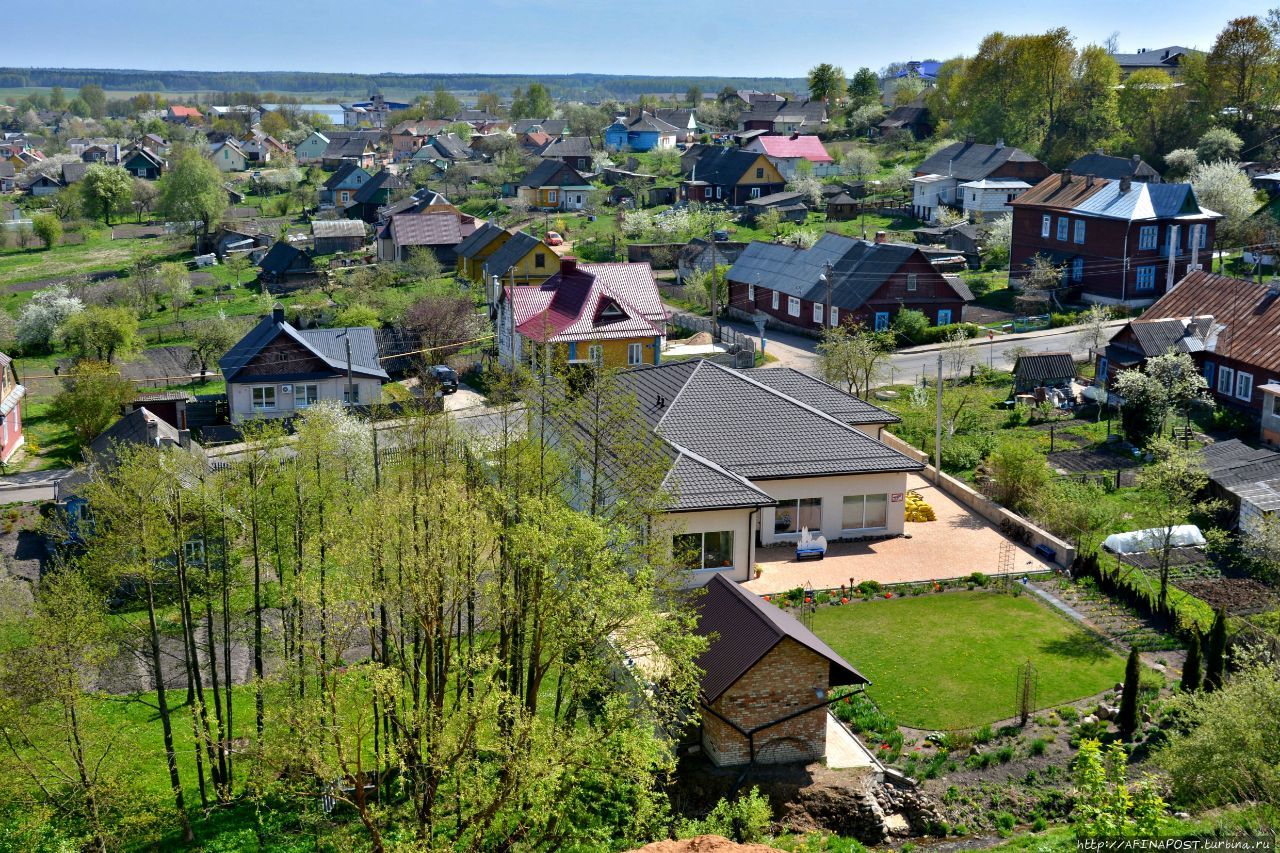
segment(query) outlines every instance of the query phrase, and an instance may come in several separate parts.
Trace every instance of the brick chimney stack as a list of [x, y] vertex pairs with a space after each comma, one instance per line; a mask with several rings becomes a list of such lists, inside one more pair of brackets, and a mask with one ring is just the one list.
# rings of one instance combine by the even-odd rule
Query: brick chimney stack
[[1072, 173], [1070, 169], [1065, 169], [1061, 171], [1060, 180], [1060, 186], [1064, 188], [1070, 185], [1072, 178]]
[[565, 256], [560, 259], [560, 274], [563, 276], [574, 274], [577, 270], [577, 261], [576, 257], [570, 256]]
[[887, 242], [887, 235], [885, 231], [881, 230], [876, 232], [875, 239], [875, 243], [882, 244]]
[[1131, 188], [1131, 177], [1125, 176], [1120, 178], [1119, 187], [1119, 191], [1123, 194], [1129, 192]]

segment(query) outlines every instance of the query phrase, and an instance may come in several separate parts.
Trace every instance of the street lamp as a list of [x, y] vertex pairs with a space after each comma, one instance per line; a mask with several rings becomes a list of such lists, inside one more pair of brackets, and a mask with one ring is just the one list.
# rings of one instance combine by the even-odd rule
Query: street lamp
[[825, 285], [825, 299], [822, 326], [827, 327], [831, 327], [830, 319], [832, 306], [833, 272], [833, 266], [829, 260], [824, 263], [824, 271], [819, 277], [819, 282]]

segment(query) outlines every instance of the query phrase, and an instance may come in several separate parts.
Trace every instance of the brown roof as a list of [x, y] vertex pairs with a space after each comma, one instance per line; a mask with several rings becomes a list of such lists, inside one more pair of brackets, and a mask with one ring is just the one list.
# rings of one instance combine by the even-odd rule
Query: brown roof
[[451, 212], [400, 214], [392, 217], [389, 227], [392, 240], [396, 246], [455, 246], [476, 229], [474, 220], [462, 221], [461, 217]]
[[700, 616], [696, 632], [711, 638], [708, 649], [699, 656], [697, 664], [703, 671], [702, 696], [705, 703], [713, 703], [779, 643], [789, 638], [830, 662], [830, 686], [871, 683], [838, 654], [791, 615], [745, 590], [737, 584], [720, 575], [712, 576], [696, 606]]
[[1218, 355], [1233, 359], [1276, 374], [1280, 373], [1280, 288], [1202, 271], [1196, 271], [1189, 274], [1143, 313], [1141, 319], [1132, 323], [1135, 327], [1152, 320], [1211, 316], [1220, 327], [1212, 350]]
[[1021, 195], [1017, 200], [1022, 205], [1032, 205], [1069, 210], [1073, 209], [1086, 199], [1101, 191], [1107, 183], [1106, 179], [1089, 179], [1085, 176], [1071, 176], [1064, 186], [1061, 175], [1052, 175]]

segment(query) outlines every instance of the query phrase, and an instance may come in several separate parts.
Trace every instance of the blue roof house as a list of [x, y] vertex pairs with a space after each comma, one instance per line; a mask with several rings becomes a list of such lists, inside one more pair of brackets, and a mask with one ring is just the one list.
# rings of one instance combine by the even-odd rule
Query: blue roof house
[[617, 151], [630, 151], [643, 152], [661, 148], [674, 148], [680, 130], [669, 123], [645, 111], [633, 112], [624, 117], [620, 118], [604, 130], [604, 142], [606, 149]]

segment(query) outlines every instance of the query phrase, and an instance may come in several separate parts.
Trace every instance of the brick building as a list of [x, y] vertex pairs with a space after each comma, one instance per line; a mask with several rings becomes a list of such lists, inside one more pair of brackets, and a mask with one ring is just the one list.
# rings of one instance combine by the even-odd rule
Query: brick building
[[713, 639], [697, 663], [704, 672], [701, 688], [702, 746], [712, 761], [721, 767], [753, 763], [769, 764], [823, 760], [826, 754], [826, 728], [831, 686], [868, 685], [869, 681], [795, 618], [746, 591], [721, 575], [708, 582], [705, 595], [699, 600], [698, 632]]
[[1214, 247], [1215, 225], [1221, 215], [1201, 207], [1190, 184], [1166, 183], [1138, 183], [1129, 178], [1114, 180], [1075, 174], [1068, 170], [1044, 181], [1011, 202], [1013, 213], [1011, 248], [1011, 275], [1016, 279], [1038, 255], [1047, 258], [1063, 269], [1064, 285], [1080, 292], [1083, 299], [1096, 303], [1142, 306], [1152, 303], [1166, 291], [1170, 264], [1176, 279], [1209, 262]]

